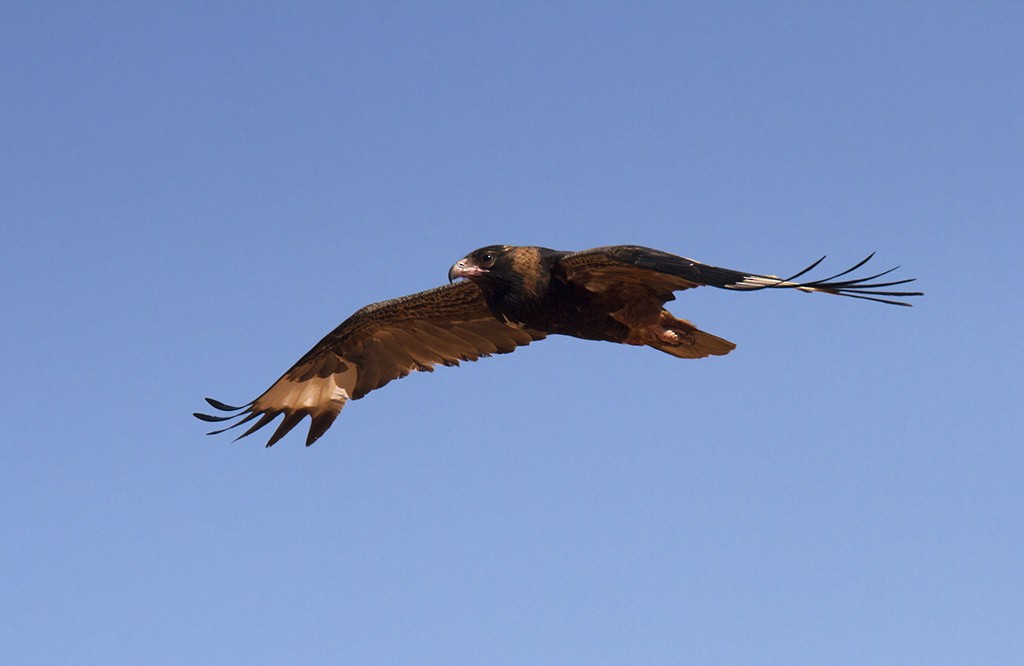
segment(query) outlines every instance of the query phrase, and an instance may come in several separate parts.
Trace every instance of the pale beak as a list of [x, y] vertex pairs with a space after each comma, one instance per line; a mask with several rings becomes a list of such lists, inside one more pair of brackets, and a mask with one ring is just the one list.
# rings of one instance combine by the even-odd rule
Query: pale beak
[[487, 273], [488, 271], [479, 267], [467, 259], [464, 258], [452, 266], [448, 273], [448, 278], [450, 283], [459, 278], [468, 278], [481, 276]]

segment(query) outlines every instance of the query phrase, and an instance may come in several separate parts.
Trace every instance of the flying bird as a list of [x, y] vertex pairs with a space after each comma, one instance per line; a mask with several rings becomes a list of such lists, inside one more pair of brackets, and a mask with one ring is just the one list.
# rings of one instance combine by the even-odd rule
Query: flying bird
[[832, 294], [902, 306], [911, 304], [895, 299], [923, 295], [919, 292], [888, 290], [915, 280], [877, 281], [895, 268], [862, 278], [847, 277], [872, 259], [872, 254], [849, 269], [825, 279], [802, 282], [796, 280], [818, 266], [824, 257], [787, 279], [715, 267], [658, 250], [637, 246], [610, 246], [569, 253], [538, 247], [491, 245], [472, 252], [451, 266], [448, 285], [366, 306], [352, 315], [315, 345], [258, 398], [238, 408], [207, 397], [206, 401], [222, 415], [193, 414], [206, 422], [238, 421], [208, 434], [217, 434], [254, 421], [239, 439], [284, 416], [265, 446], [272, 446], [308, 415], [311, 421], [305, 444], [312, 445], [332, 424], [345, 404], [414, 371], [432, 371], [435, 365], [453, 366], [494, 354], [504, 354], [553, 334], [650, 347], [679, 358], [699, 358], [729, 354], [736, 344], [703, 331], [663, 308], [676, 292], [705, 285], [739, 291], [785, 289]]

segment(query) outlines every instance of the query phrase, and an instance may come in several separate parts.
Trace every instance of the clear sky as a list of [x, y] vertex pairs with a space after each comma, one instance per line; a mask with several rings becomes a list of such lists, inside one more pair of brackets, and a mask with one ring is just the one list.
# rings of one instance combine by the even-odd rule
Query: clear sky
[[[1020, 271], [1024, 242], [1024, 5], [1015, 2], [717, 3], [6, 3], [0, 4], [0, 344], [4, 350], [0, 482], [0, 662], [12, 664], [1010, 664], [1024, 656], [1024, 467]], [[621, 242], [649, 245], [729, 268], [784, 275], [828, 253], [822, 276], [876, 251], [879, 269], [896, 264], [928, 294], [911, 309], [801, 293], [700, 290], [681, 295], [672, 310], [739, 345], [729, 357], [685, 362], [647, 349], [555, 338], [499, 358], [407, 378], [348, 406], [332, 429], [309, 450], [296, 432], [268, 451], [260, 438], [209, 437], [192, 415], [207, 394], [234, 404], [253, 399], [326, 332], [362, 305], [442, 284], [450, 264], [476, 247], [494, 242], [578, 249]]]

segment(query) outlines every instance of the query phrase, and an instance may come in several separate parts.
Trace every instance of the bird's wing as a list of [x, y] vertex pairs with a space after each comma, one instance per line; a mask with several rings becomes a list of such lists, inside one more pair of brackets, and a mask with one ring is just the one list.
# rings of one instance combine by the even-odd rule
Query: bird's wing
[[220, 411], [237, 413], [217, 416], [195, 413], [198, 418], [208, 421], [224, 421], [240, 417], [234, 425], [209, 433], [216, 434], [260, 417], [240, 438], [249, 435], [284, 413], [284, 418], [266, 445], [270, 447], [308, 415], [312, 420], [305, 445], [310, 445], [328, 429], [349, 399], [355, 399], [413, 371], [432, 371], [435, 364], [452, 365], [510, 351], [546, 336], [541, 332], [510, 326], [496, 319], [489, 310], [480, 289], [469, 280], [370, 305], [359, 310], [320, 341], [265, 392], [246, 406], [234, 407], [209, 398], [208, 403]]
[[789, 278], [742, 272], [713, 266], [658, 250], [637, 246], [609, 246], [569, 254], [561, 259], [561, 265], [569, 278], [582, 284], [590, 291], [601, 292], [611, 289], [644, 288], [666, 300], [672, 300], [671, 292], [704, 285], [735, 290], [750, 291], [775, 288], [796, 289], [808, 292], [820, 292], [904, 306], [911, 304], [891, 299], [923, 295], [922, 292], [890, 291], [885, 288], [913, 282], [913, 278], [878, 283], [877, 279], [895, 270], [894, 268], [867, 277], [842, 279], [868, 262], [873, 254], [850, 268], [828, 278], [803, 282], [794, 281], [819, 265], [824, 257]]

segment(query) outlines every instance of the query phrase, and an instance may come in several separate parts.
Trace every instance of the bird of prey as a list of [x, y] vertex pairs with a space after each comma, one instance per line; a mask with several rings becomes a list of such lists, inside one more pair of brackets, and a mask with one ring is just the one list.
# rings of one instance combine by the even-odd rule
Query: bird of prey
[[715, 267], [658, 250], [637, 246], [610, 246], [569, 253], [538, 247], [492, 245], [473, 251], [450, 267], [448, 285], [366, 306], [352, 315], [315, 345], [258, 398], [238, 408], [207, 397], [207, 402], [225, 415], [193, 414], [208, 423], [239, 419], [231, 425], [208, 434], [217, 434], [257, 419], [239, 438], [259, 430], [280, 415], [284, 417], [265, 446], [272, 446], [308, 415], [311, 421], [305, 445], [314, 443], [331, 425], [349, 399], [356, 399], [414, 371], [433, 371], [434, 365], [454, 365], [494, 354], [504, 354], [552, 334], [649, 347], [679, 358], [699, 358], [728, 354], [736, 345], [671, 314], [664, 306], [679, 291], [704, 285], [739, 291], [786, 289], [825, 293], [898, 305], [910, 305], [895, 299], [923, 295], [919, 292], [888, 290], [914, 280], [877, 281], [896, 268], [861, 278], [846, 277], [872, 259], [872, 254], [849, 269], [825, 279], [802, 282], [796, 280], [816, 267], [824, 257], [787, 279]]

